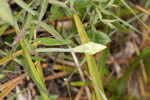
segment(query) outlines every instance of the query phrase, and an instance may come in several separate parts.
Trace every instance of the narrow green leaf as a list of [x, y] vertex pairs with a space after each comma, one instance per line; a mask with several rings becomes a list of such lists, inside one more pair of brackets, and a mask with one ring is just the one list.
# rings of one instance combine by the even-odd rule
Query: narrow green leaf
[[[91, 76], [91, 78], [94, 84], [93, 84], [94, 89], [95, 91], [96, 96], [97, 94], [97, 98], [98, 100], [102, 100], [104, 99], [102, 95], [99, 93], [99, 89], [100, 89], [104, 92], [102, 85], [102, 82], [100, 74], [98, 70], [96, 62], [93, 56], [88, 54], [85, 54], [87, 60], [89, 72]], [[86, 32], [78, 15], [76, 14], [75, 13], [74, 18], [76, 25], [78, 33], [80, 37], [81, 43], [83, 44], [88, 42], [89, 40]], [[95, 84], [99, 86], [98, 87], [94, 85]], [[100, 77], [97, 77], [98, 76]]]
[[100, 20], [102, 20], [102, 14], [98, 8], [96, 8], [96, 11], [98, 15]]
[[117, 29], [125, 33], [129, 33], [130, 32], [129, 29], [128, 29], [124, 26], [117, 22], [113, 22], [115, 23], [112, 23]]
[[112, 15], [116, 18], [126, 26], [135, 31], [139, 33], [142, 33], [140, 31], [130, 24], [119, 17], [115, 15]]
[[53, 26], [47, 24], [42, 22], [40, 22], [40, 26], [44, 29], [46, 30], [53, 35], [56, 39], [61, 40], [63, 40], [61, 36], [53, 27]]
[[38, 38], [34, 41], [39, 41], [39, 45], [40, 44], [47, 46], [53, 46], [62, 45], [66, 45], [72, 43], [72, 42], [73, 41], [69, 40], [60, 41], [53, 38]]
[[144, 23], [144, 21], [143, 21], [139, 18], [134, 10], [127, 4], [125, 0], [121, 0], [121, 1], [133, 14], [143, 25], [150, 33], [150, 30], [149, 26]]
[[33, 10], [22, 0], [15, 0], [16, 3], [26, 11], [32, 14], [32, 15], [36, 15], [37, 13], [37, 12]]
[[43, 100], [49, 100], [48, 94], [44, 83], [43, 78], [42, 80], [40, 75], [42, 74], [39, 74], [33, 62], [32, 61], [31, 57], [25, 45], [25, 43], [23, 39], [21, 39], [20, 42], [21, 45], [23, 50], [25, 59], [27, 63], [27, 66], [26, 67], [31, 77], [38, 87], [38, 89], [39, 89], [42, 96]]
[[42, 19], [47, 9], [48, 5], [48, 0], [41, 0], [41, 8], [38, 20], [40, 22]]
[[107, 47], [101, 54], [100, 60], [99, 71], [101, 75], [102, 80], [103, 78], [103, 77], [106, 71], [106, 64], [107, 56], [109, 49]]
[[8, 29], [9, 25], [8, 24], [4, 24], [4, 25], [0, 27], [0, 36]]
[[33, 38], [36, 26], [35, 24], [31, 24], [30, 32], [29, 39], [29, 40], [33, 40], [31, 39]]

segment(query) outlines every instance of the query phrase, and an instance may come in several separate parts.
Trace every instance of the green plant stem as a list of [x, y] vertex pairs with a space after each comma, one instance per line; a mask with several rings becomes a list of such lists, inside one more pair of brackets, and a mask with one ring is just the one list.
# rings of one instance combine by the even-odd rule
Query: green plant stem
[[[93, 56], [89, 54], [85, 54], [87, 60], [89, 72], [92, 80], [94, 84], [95, 83], [98, 87], [98, 88], [93, 84], [94, 89], [97, 96], [98, 100], [103, 100], [103, 98], [99, 92], [99, 88], [104, 94], [104, 91], [102, 87], [102, 82], [100, 74], [98, 70], [98, 68], [96, 64], [96, 62]], [[74, 18], [78, 32], [78, 33], [80, 37], [82, 45], [83, 44], [88, 42], [89, 40], [88, 39], [88, 35], [87, 37], [86, 31], [85, 31], [81, 21], [78, 15], [76, 15], [75, 13]]]
[[[23, 50], [24, 57], [27, 63], [27, 68], [31, 77], [36, 84], [37, 85], [42, 97], [42, 100], [49, 100], [48, 93], [45, 91], [47, 91], [45, 85], [44, 80], [43, 82], [43, 78], [42, 80], [40, 75], [42, 74], [39, 74], [33, 62], [32, 61], [31, 57], [25, 45], [24, 38], [23, 38], [19, 41], [21, 46]], [[16, 33], [18, 36], [19, 32], [19, 29], [17, 25], [15, 27]], [[44, 77], [43, 75], [42, 77]]]

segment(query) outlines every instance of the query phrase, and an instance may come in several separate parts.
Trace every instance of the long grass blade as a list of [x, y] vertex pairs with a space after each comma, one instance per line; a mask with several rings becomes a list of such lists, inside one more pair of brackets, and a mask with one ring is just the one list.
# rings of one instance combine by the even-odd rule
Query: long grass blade
[[[96, 64], [96, 62], [93, 56], [89, 54], [85, 54], [87, 60], [89, 72], [90, 72], [90, 75], [92, 79], [92, 81], [98, 85], [98, 88], [97, 88], [94, 84], [93, 84], [97, 97], [98, 100], [103, 100], [103, 96], [100, 94], [98, 89], [99, 88], [100, 90], [104, 92], [103, 88], [102, 87], [102, 82], [101, 78], [100, 74], [98, 70], [98, 68]], [[76, 25], [78, 33], [80, 37], [81, 43], [84, 44], [88, 42], [89, 40], [85, 30], [80, 19], [78, 15], [76, 15], [75, 13], [74, 18]], [[99, 76], [100, 76], [100, 77], [96, 77]]]
[[41, 0], [41, 9], [38, 20], [38, 23], [41, 21], [47, 9], [48, 5], [48, 0]]

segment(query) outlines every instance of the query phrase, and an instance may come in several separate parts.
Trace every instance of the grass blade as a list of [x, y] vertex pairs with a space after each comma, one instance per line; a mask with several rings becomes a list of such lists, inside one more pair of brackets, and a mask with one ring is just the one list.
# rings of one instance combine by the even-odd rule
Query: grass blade
[[148, 26], [138, 17], [134, 11], [125, 1], [126, 0], [121, 0], [121, 1], [133, 14], [144, 26], [150, 33], [150, 30]]
[[[98, 88], [93, 84], [97, 97], [98, 100], [103, 100], [103, 98], [101, 94], [100, 94], [98, 89], [101, 89], [104, 93], [102, 86], [102, 82], [101, 77], [97, 67], [96, 62], [93, 56], [89, 54], [85, 54], [87, 60], [89, 72], [93, 82], [98, 86]], [[76, 15], [75, 13], [74, 18], [78, 32], [78, 33], [80, 37], [81, 43], [83, 44], [88, 42], [88, 40], [89, 42], [88, 37], [84, 28], [80, 19], [78, 15]], [[100, 76], [100, 77], [96, 77], [99, 76]]]
[[71, 40], [68, 40], [60, 41], [53, 38], [38, 38], [34, 41], [39, 41], [39, 44], [47, 46], [51, 46], [64, 45], [72, 43]]
[[53, 26], [47, 24], [42, 22], [40, 22], [40, 26], [44, 29], [48, 31], [50, 33], [57, 39], [61, 41], [62, 39], [63, 41], [63, 39], [59, 33], [53, 28]]
[[32, 15], [36, 15], [37, 13], [37, 12], [33, 10], [22, 0], [15, 0], [15, 1], [18, 5], [24, 9], [26, 10], [24, 11], [26, 11], [32, 14]]
[[0, 27], [0, 36], [8, 29], [9, 25], [7, 24], [6, 24]]
[[[27, 48], [26, 47], [24, 39], [24, 37], [22, 37], [19, 41], [21, 46], [23, 50], [25, 61], [26, 59], [27, 64], [26, 68], [27, 68], [29, 73], [31, 77], [38, 87], [39, 90], [41, 94], [43, 100], [49, 100], [49, 98], [46, 88], [44, 81], [43, 80], [45, 79], [41, 79], [41, 73], [40, 76], [33, 62], [32, 61], [32, 60]], [[11, 24], [15, 29], [17, 35], [22, 34], [21, 30], [20, 30], [16, 20], [13, 20], [13, 16], [9, 7], [8, 3], [6, 1], [2, 0], [0, 0], [0, 17], [5, 21]], [[6, 90], [5, 92], [7, 92]], [[6, 19], [7, 18], [9, 19]]]
[[38, 20], [38, 23], [41, 21], [45, 13], [48, 6], [48, 0], [41, 0], [41, 9]]
[[103, 80], [103, 75], [104, 77], [106, 66], [105, 68], [106, 65], [107, 55], [109, 51], [108, 47], [107, 49], [104, 50], [101, 55], [100, 60], [99, 70], [102, 78]]
[[[18, 56], [22, 54], [23, 50], [20, 50], [12, 54], [1, 59], [0, 60], [0, 65], [7, 63], [7, 62], [12, 60]], [[33, 46], [37, 46], [38, 44], [38, 42], [36, 42], [31, 45]]]

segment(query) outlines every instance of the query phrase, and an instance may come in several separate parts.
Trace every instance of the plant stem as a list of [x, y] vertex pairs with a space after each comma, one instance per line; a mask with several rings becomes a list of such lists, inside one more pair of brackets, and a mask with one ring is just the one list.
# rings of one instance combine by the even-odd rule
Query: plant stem
[[[43, 80], [42, 78], [41, 80], [41, 73], [40, 75], [36, 68], [33, 62], [32, 61], [32, 60], [27, 48], [26, 48], [24, 40], [24, 37], [19, 41], [21, 46], [23, 50], [24, 57], [27, 63], [27, 70], [28, 70], [31, 77], [36, 84], [39, 90], [42, 97], [42, 100], [49, 100], [49, 97], [47, 92], [45, 91], [47, 91], [46, 88], [45, 84]], [[15, 30], [16, 30], [16, 34], [18, 35], [20, 31], [18, 27], [18, 25], [16, 25]], [[42, 77], [45, 77], [43, 75], [42, 73]]]
[[[103, 98], [99, 92], [98, 90], [100, 89], [103, 93], [104, 91], [102, 87], [102, 82], [100, 74], [98, 70], [98, 68], [96, 64], [96, 62], [93, 56], [89, 54], [85, 54], [87, 60], [89, 72], [92, 80], [93, 82], [93, 83], [97, 84], [98, 88], [93, 84], [94, 89], [97, 96], [97, 99], [99, 100], [103, 100]], [[78, 15], [77, 16], [75, 13], [74, 18], [78, 32], [79, 35], [81, 40], [81, 43], [84, 44], [88, 42], [89, 42], [88, 37], [84, 28], [80, 19]]]

